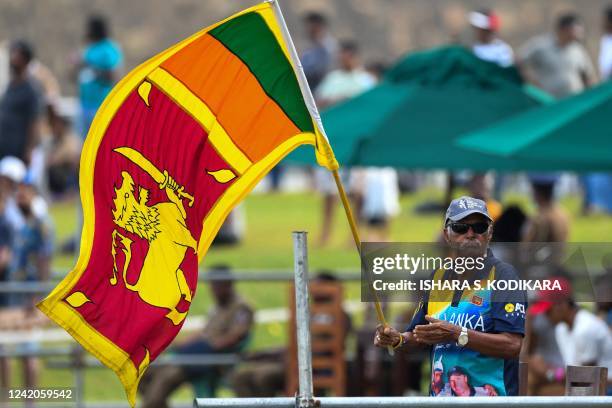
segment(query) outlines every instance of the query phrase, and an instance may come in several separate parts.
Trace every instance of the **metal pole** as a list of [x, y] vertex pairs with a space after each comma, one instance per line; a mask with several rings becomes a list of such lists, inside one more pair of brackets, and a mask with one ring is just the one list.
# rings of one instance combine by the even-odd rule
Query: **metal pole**
[[297, 403], [298, 407], [314, 407], [312, 373], [310, 322], [308, 284], [307, 232], [300, 231], [298, 232], [293, 232], [294, 254], [295, 287], [296, 309], [297, 348], [298, 366], [299, 392]]
[[287, 48], [294, 70], [296, 76], [306, 105], [310, 114], [315, 121], [322, 135], [328, 140], [328, 138], [325, 132], [320, 115], [313, 96], [309, 86], [298, 54], [293, 42], [281, 10], [277, 0], [266, 0], [272, 7], [279, 25], [281, 33]]
[[75, 389], [75, 408], [83, 408], [84, 398], [85, 377], [85, 373], [83, 349], [80, 345], [76, 344], [73, 353], [74, 363]]

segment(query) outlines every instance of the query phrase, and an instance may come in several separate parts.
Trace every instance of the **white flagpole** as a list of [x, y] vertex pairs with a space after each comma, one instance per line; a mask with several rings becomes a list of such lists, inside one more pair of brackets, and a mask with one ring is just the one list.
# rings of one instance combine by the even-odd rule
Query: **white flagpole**
[[271, 4], [280, 27], [282, 36], [287, 47], [296, 76], [305, 102], [310, 114], [314, 119], [319, 130], [329, 143], [329, 140], [326, 134], [313, 96], [311, 91], [297, 52], [288, 29], [281, 10], [277, 0], [266, 0], [266, 2]]
[[[282, 36], [287, 47], [294, 71], [296, 76], [306, 105], [320, 132], [329, 144], [329, 140], [326, 134], [313, 96], [309, 86], [300, 60], [277, 0], [266, 0], [266, 2], [271, 4], [280, 27]], [[340, 178], [338, 170], [333, 170], [332, 172], [351, 230], [358, 252], [361, 253], [361, 242], [356, 224], [350, 206], [349, 202]], [[379, 321], [382, 325], [387, 326], [380, 302], [375, 291], [373, 292], [375, 298], [374, 305]], [[393, 348], [389, 345], [388, 350], [390, 356], [394, 354]]]

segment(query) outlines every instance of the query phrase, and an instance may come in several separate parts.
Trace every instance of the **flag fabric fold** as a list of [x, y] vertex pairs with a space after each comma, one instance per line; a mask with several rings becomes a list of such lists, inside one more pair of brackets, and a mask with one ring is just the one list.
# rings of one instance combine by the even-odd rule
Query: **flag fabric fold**
[[320, 164], [334, 171], [338, 166], [330, 146], [306, 104], [284, 39], [270, 2], [250, 8], [199, 32], [147, 61], [129, 73], [110, 93], [94, 119], [81, 155], [80, 182], [84, 220], [79, 257], [76, 266], [38, 307], [119, 376], [131, 405], [135, 404], [137, 386], [148, 365], [162, 352], [179, 332], [195, 294], [198, 266], [228, 213], [288, 153], [301, 144], [313, 144]]

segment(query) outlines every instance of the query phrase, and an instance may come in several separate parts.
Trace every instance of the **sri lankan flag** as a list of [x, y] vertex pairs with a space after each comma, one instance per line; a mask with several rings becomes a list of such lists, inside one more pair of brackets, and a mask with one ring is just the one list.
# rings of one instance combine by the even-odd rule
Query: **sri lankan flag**
[[282, 158], [299, 145], [314, 144], [320, 164], [334, 170], [337, 165], [327, 141], [321, 134], [306, 105], [273, 6], [265, 3], [243, 11], [194, 35], [147, 61], [128, 74], [112, 91], [98, 112], [90, 130], [81, 156], [80, 179], [84, 220], [80, 253], [76, 266], [38, 307], [73, 336], [85, 348], [117, 373], [126, 390], [129, 402], [134, 405], [137, 385], [146, 368], [168, 345], [179, 332], [195, 294], [198, 266], [228, 213]]

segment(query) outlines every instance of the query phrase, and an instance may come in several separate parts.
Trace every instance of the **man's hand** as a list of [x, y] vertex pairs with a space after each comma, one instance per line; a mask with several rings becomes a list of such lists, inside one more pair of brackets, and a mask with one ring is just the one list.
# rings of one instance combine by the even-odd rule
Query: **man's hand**
[[9, 247], [0, 247], [0, 270], [3, 270], [11, 264], [12, 258], [12, 253]]
[[209, 345], [215, 350], [220, 351], [232, 345], [227, 341], [228, 340], [221, 337], [222, 338], [214, 338], [208, 339]]
[[457, 341], [458, 337], [461, 332], [461, 327], [457, 325], [452, 324], [445, 321], [439, 320], [427, 315], [425, 317], [429, 324], [425, 325], [417, 325], [413, 331], [413, 336], [417, 342], [431, 345], [441, 343], [445, 343]]
[[374, 341], [374, 346], [385, 348], [389, 346], [393, 347], [397, 345], [400, 341], [400, 332], [390, 326], [378, 325], [376, 329], [376, 333]]

